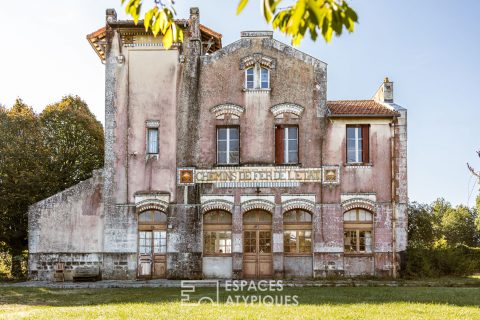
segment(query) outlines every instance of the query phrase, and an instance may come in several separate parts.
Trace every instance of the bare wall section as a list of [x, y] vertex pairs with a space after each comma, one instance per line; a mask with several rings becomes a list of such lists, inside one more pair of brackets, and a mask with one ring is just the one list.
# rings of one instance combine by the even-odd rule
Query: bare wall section
[[[141, 190], [157, 190], [169, 192], [173, 201], [176, 185], [176, 93], [178, 58], [178, 50], [148, 49], [129, 49], [129, 77], [128, 136], [128, 176], [129, 202], [132, 203], [134, 192]], [[146, 154], [146, 120], [159, 121], [159, 157], [151, 157]]]

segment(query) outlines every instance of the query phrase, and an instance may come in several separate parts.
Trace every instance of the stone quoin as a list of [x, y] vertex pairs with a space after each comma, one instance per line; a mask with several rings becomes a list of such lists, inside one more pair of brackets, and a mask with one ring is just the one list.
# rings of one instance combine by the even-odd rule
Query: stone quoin
[[35, 280], [51, 280], [61, 264], [67, 281], [83, 270], [96, 270], [102, 279], [196, 279], [207, 278], [246, 279], [316, 278], [332, 275], [354, 276], [367, 275], [396, 277], [402, 267], [407, 241], [407, 110], [394, 103], [392, 83], [387, 77], [370, 100], [327, 101], [327, 64], [273, 38], [272, 31], [242, 31], [240, 40], [223, 47], [221, 35], [200, 23], [199, 9], [191, 8], [189, 19], [176, 21], [184, 31], [184, 42], [165, 50], [160, 39], [129, 20], [119, 21], [113, 8], [106, 11], [106, 26], [86, 37], [105, 67], [105, 167], [93, 173], [93, 177], [29, 207], [29, 278]]

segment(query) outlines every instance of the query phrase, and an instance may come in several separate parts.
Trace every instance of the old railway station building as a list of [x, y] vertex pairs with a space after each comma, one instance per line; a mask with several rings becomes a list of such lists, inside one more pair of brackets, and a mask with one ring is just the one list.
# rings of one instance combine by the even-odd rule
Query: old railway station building
[[327, 101], [327, 64], [274, 39], [269, 31], [243, 31], [239, 40], [223, 47], [220, 34], [199, 23], [199, 10], [192, 7], [189, 19], [177, 21], [185, 33], [185, 42], [165, 51], [160, 38], [145, 32], [142, 24], [117, 20], [115, 10], [107, 9], [105, 27], [89, 35], [88, 40], [105, 65], [105, 161], [103, 170], [94, 172], [93, 177], [32, 206], [29, 211], [29, 274], [31, 279], [53, 279], [56, 273], [62, 272], [66, 280], [94, 273], [105, 279], [297, 278], [324, 277], [330, 275], [356, 276], [361, 275], [394, 276], [399, 272], [407, 242], [407, 111], [393, 102], [393, 83], [386, 78], [370, 100]]

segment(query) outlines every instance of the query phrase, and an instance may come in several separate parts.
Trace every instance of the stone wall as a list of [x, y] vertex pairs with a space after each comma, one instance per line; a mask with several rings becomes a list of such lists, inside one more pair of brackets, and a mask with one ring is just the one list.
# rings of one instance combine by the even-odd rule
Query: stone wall
[[59, 193], [49, 198], [43, 200], [31, 206], [28, 213], [29, 221], [29, 274], [31, 278], [48, 278], [56, 262], [68, 262], [70, 267], [82, 263], [97, 264], [101, 262], [101, 253], [103, 249], [103, 233], [104, 229], [103, 216], [103, 181], [102, 170], [93, 171], [93, 177]]

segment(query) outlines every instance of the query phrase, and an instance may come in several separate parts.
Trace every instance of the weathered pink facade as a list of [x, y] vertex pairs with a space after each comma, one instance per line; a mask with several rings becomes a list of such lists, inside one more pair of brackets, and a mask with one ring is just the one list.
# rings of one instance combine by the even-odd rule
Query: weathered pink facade
[[[141, 265], [152, 264], [146, 275], [171, 278], [322, 277], [330, 274], [352, 276], [364, 275], [397, 276], [406, 246], [407, 209], [406, 126], [406, 110], [393, 103], [393, 84], [386, 78], [372, 100], [335, 102], [327, 102], [327, 64], [274, 39], [271, 32], [242, 32], [240, 40], [221, 48], [221, 35], [199, 24], [199, 10], [192, 7], [190, 20], [179, 21], [185, 32], [185, 43], [168, 50], [163, 49], [160, 38], [155, 38], [129, 21], [117, 21], [115, 12], [107, 9], [107, 27], [89, 36], [89, 41], [105, 63], [106, 71], [105, 167], [103, 171], [102, 215], [96, 215], [102, 230], [101, 239], [91, 239], [102, 246], [94, 251], [103, 278], [134, 278], [145, 275]], [[59, 261], [70, 261], [73, 270], [79, 257], [59, 252], [55, 246], [35, 250], [36, 243], [50, 237], [38, 218], [44, 210], [40, 204], [30, 209], [30, 273], [32, 278], [48, 278], [52, 265]], [[142, 240], [149, 227], [139, 222], [139, 215], [148, 210], [163, 212], [167, 221], [157, 229], [166, 236], [166, 249], [148, 259]], [[300, 223], [311, 235], [303, 252], [285, 253], [289, 227], [284, 216], [293, 210], [304, 210], [311, 218], [310, 224]], [[204, 215], [219, 209], [232, 217], [227, 228], [227, 251], [206, 252], [207, 237], [209, 227]], [[219, 164], [217, 158], [217, 129], [235, 126], [239, 131], [239, 162], [232, 165]], [[298, 128], [298, 162], [286, 164], [276, 163], [276, 128], [293, 127]], [[369, 127], [363, 143], [368, 160], [353, 164], [347, 161], [347, 130], [348, 126]], [[357, 235], [357, 250], [346, 251], [346, 229], [351, 228], [343, 215], [358, 208], [370, 213], [373, 219], [362, 223]], [[246, 88], [246, 70], [250, 68], [264, 68], [269, 74], [267, 88]], [[246, 252], [246, 232], [257, 232], [257, 241], [266, 241], [268, 248]], [[249, 225], [245, 215], [256, 210], [271, 217], [269, 224]], [[148, 153], [149, 129], [158, 129], [158, 153]], [[90, 257], [92, 252], [70, 248], [72, 252]], [[59, 208], [55, 220], [69, 214]], [[156, 273], [155, 269], [165, 269], [165, 273]], [[368, 243], [364, 249], [358, 241]]]

